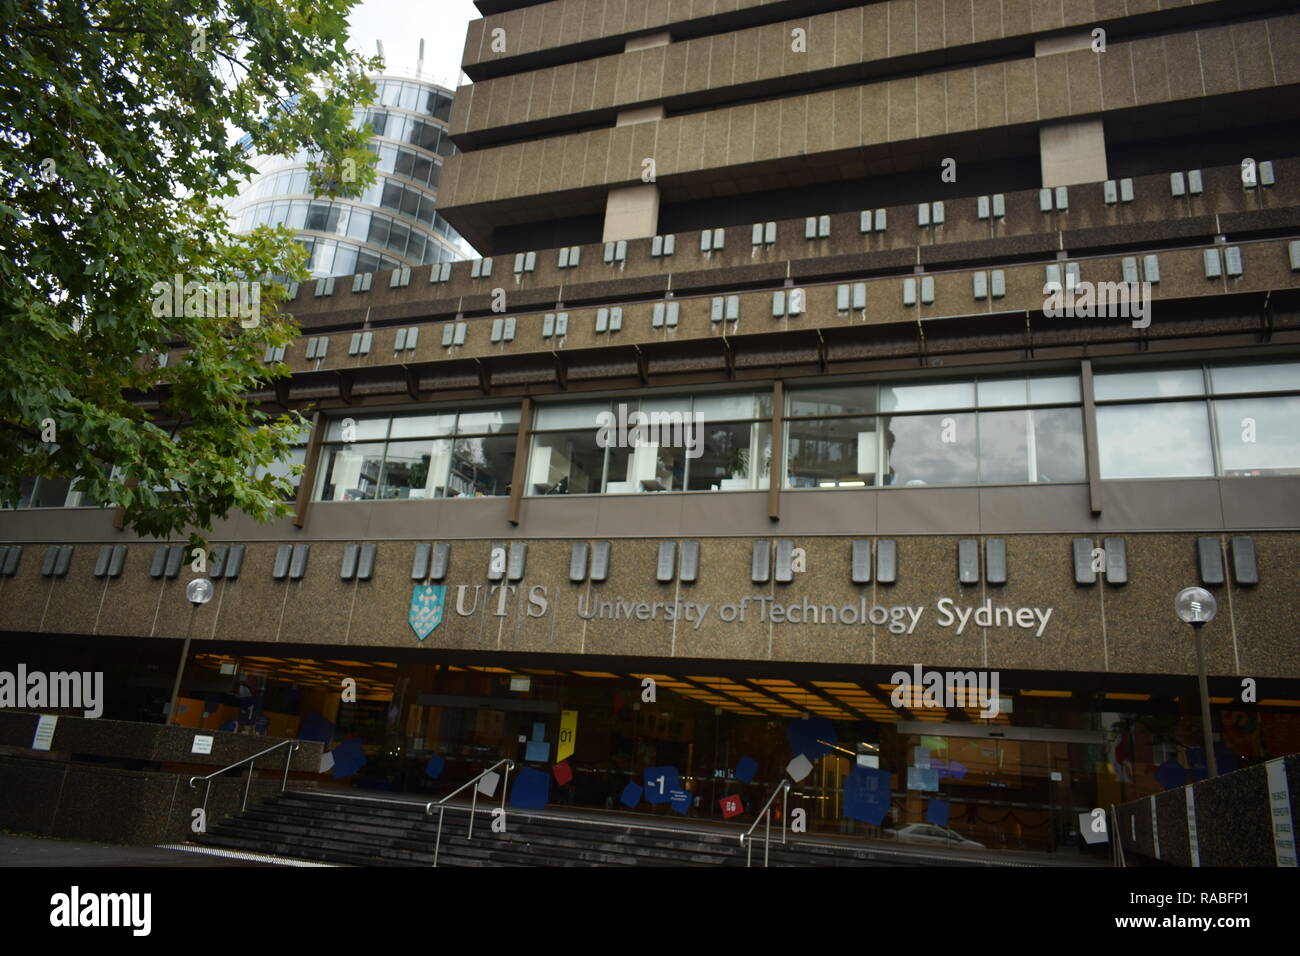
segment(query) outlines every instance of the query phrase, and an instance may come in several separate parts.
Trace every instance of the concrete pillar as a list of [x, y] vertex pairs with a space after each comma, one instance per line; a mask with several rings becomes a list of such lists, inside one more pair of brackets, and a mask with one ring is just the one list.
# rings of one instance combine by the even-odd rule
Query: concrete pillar
[[[628, 239], [651, 237], [657, 234], [660, 193], [657, 183], [650, 182], [631, 186], [614, 188], [608, 192], [602, 240], [606, 242]], [[663, 105], [652, 105], [619, 111], [616, 118], [616, 127], [661, 120], [666, 116]], [[671, 44], [671, 34], [666, 31], [629, 38], [625, 44], [625, 53]]]
[[[1104, 127], [1101, 118], [1048, 124], [1040, 127], [1040, 155], [1042, 186], [1046, 188], [1104, 181], [1109, 178], [1106, 158]], [[1092, 39], [1089, 31], [1035, 41], [1035, 57], [1041, 57], [1091, 49]], [[1103, 57], [1107, 53], [1096, 53]]]

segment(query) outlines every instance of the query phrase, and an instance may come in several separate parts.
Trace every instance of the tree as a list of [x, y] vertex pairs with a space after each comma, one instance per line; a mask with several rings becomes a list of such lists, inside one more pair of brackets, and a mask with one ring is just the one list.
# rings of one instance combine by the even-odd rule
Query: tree
[[[353, 0], [0, 0], [0, 343], [0, 499], [13, 502], [24, 477], [67, 478], [94, 500], [123, 508], [125, 524], [142, 535], [198, 534], [237, 508], [262, 522], [289, 513], [290, 478], [253, 472], [284, 457], [303, 423], [296, 413], [272, 416], [249, 399], [288, 369], [262, 364], [266, 347], [287, 344], [297, 329], [276, 307], [286, 290], [269, 275], [305, 279], [304, 252], [288, 229], [263, 227], [247, 238], [232, 235], [222, 204], [253, 170], [250, 155], [312, 155], [312, 185], [319, 195], [354, 195], [375, 180], [366, 130], [352, 127], [352, 108], [376, 94], [366, 75], [381, 64], [346, 51], [346, 17]], [[157, 357], [170, 346], [181, 349], [163, 366]]]

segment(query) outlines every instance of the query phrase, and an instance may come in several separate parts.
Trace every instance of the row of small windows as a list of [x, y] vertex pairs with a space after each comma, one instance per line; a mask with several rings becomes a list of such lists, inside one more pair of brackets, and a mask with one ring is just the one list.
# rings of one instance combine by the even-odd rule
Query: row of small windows
[[314, 276], [320, 277], [325, 276], [350, 275], [360, 272], [369, 272], [402, 268], [403, 262], [347, 242], [309, 237], [299, 237], [297, 241], [308, 250], [307, 270]]
[[354, 111], [355, 124], [359, 126], [370, 125], [374, 136], [379, 136], [411, 145], [446, 158], [455, 155], [458, 151], [445, 128], [412, 116], [389, 112], [385, 110], [368, 109]]
[[[788, 390], [784, 411], [785, 469], [781, 485], [789, 489], [1082, 482], [1087, 476], [1080, 382], [1073, 373], [795, 387]], [[524, 495], [754, 490], [767, 488], [770, 480], [772, 394], [758, 391], [690, 396], [642, 396], [608, 400], [540, 404], [533, 419]], [[1101, 371], [1094, 376], [1100, 475], [1104, 479], [1300, 475], [1300, 361]], [[326, 501], [509, 495], [513, 478], [519, 418], [518, 406], [459, 413], [440, 411], [330, 419], [314, 496]], [[16, 507], [96, 506], [66, 480], [27, 479]], [[285, 475], [305, 458], [299, 446], [288, 461], [268, 471]]]
[[[306, 200], [293, 200], [254, 208], [248, 212], [258, 212], [252, 226], [285, 222], [273, 217], [283, 204], [294, 207], [286, 210], [289, 228], [331, 233], [383, 248], [402, 258], [391, 260], [397, 265], [408, 263], [417, 264], [451, 261], [460, 257], [452, 248], [416, 226], [399, 220], [385, 214], [357, 207]], [[355, 269], [339, 264], [334, 265], [332, 274], [350, 274], [356, 271], [374, 271], [362, 267], [359, 261]], [[446, 243], [452, 243], [455, 237], [447, 236]]]
[[443, 122], [449, 122], [452, 102], [452, 97], [448, 94], [417, 83], [392, 79], [375, 80], [377, 93], [374, 104], [418, 112], [426, 113]]
[[[253, 203], [241, 212], [238, 227], [243, 232], [264, 224], [284, 224], [292, 228], [344, 232], [349, 227], [343, 213], [330, 211], [356, 208], [345, 203], [322, 199], [279, 199]], [[439, 216], [435, 214], [436, 196], [381, 176], [378, 181], [350, 202], [385, 208], [427, 226], [445, 236], [456, 237], [454, 230]]]
[[442, 413], [331, 419], [327, 428], [315, 494], [316, 500], [333, 501], [495, 496], [508, 495], [513, 474], [519, 415], [518, 407], [467, 413]]

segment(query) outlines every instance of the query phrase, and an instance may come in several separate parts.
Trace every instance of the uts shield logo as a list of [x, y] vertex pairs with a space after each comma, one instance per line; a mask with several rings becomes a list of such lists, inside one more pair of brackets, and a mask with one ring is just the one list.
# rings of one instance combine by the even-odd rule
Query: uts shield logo
[[443, 618], [446, 585], [415, 585], [413, 589], [408, 621], [418, 639], [422, 641], [439, 626]]

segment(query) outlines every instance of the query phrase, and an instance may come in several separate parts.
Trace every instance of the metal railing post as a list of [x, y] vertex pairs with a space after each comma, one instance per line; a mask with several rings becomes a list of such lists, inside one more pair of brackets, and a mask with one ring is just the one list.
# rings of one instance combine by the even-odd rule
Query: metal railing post
[[787, 844], [786, 835], [788, 812], [788, 795], [790, 787], [787, 781], [783, 787], [783, 794], [782, 798], [783, 806], [782, 814], [781, 837], [782, 846]]
[[245, 791], [241, 808], [241, 812], [247, 809], [247, 802], [252, 780], [254, 775], [255, 765], [255, 758], [250, 763], [246, 775], [246, 784]]
[[769, 807], [765, 812], [766, 821], [765, 824], [765, 837], [764, 866], [765, 868], [769, 866], [770, 830], [771, 818], [771, 808]]
[[[468, 786], [474, 785], [471, 801], [470, 816], [467, 838], [471, 840], [477, 803], [478, 781], [504, 764], [505, 768], [502, 784], [502, 807], [504, 811], [509, 772], [514, 766], [513, 760], [505, 758], [492, 765], [469, 780], [437, 802], [439, 809], [439, 818], [435, 845], [434, 864], [436, 867], [446, 805], [449, 800]], [[426, 806], [426, 812], [430, 814], [433, 804], [432, 802]]]
[[437, 866], [438, 857], [444, 812], [446, 808], [439, 806], [439, 819], [436, 838], [434, 859], [433, 866]]
[[288, 750], [286, 756], [286, 761], [282, 783], [281, 794], [287, 789], [287, 778], [292, 756], [299, 748], [299, 744], [295, 743]]

